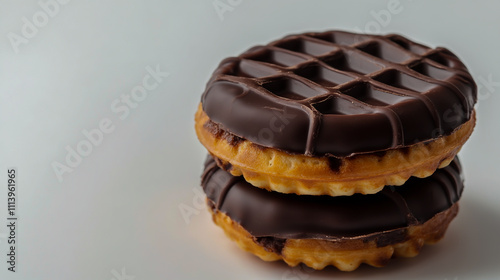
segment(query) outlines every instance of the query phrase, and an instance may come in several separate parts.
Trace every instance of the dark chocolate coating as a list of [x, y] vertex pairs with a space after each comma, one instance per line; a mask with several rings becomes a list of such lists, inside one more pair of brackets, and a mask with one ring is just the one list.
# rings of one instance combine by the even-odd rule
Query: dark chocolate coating
[[[205, 170], [202, 180], [202, 186], [214, 210], [221, 211], [238, 223], [256, 238], [261, 237], [304, 239], [313, 238], [334, 239], [364, 236], [368, 240], [372, 234], [393, 232], [392, 239], [405, 236], [406, 226], [423, 224], [437, 214], [448, 209], [459, 200], [463, 190], [463, 182], [459, 160], [455, 158], [449, 166], [438, 170], [431, 176], [423, 179], [412, 177], [402, 186], [395, 187], [387, 186], [379, 193], [370, 195], [357, 194], [339, 197], [286, 194], [272, 192], [252, 186], [241, 177], [235, 177], [218, 167], [210, 155], [205, 164]], [[384, 242], [383, 238], [374, 238], [378, 242]]]
[[441, 47], [434, 49], [415, 43], [399, 35], [376, 36], [334, 31], [320, 33], [307, 33], [289, 36], [266, 45], [252, 48], [239, 56], [224, 59], [213, 74], [202, 97], [202, 107], [211, 120], [228, 132], [262, 146], [280, 149], [292, 153], [319, 156], [329, 155], [339, 157], [403, 147], [451, 134], [459, 126], [469, 120], [477, 97], [476, 85], [464, 64], [450, 51]]

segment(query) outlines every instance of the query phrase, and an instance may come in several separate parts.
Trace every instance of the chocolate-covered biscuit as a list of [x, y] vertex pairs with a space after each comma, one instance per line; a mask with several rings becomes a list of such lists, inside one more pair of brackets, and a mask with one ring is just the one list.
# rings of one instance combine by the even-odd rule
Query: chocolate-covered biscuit
[[463, 180], [461, 176], [461, 167], [457, 157], [449, 166], [438, 170], [431, 176], [423, 179], [411, 178], [403, 186], [396, 188], [387, 186], [380, 193], [369, 195], [356, 194], [348, 197], [313, 196], [276, 193], [253, 187], [241, 177], [235, 177], [218, 167], [213, 158], [209, 156], [205, 164], [205, 170], [202, 177], [202, 185], [215, 222], [225, 230], [229, 237], [236, 241], [242, 248], [266, 260], [282, 259], [291, 265], [302, 262], [319, 270], [330, 263], [342, 270], [353, 270], [363, 262], [376, 266], [383, 266], [394, 254], [408, 257], [417, 255], [424, 242], [433, 243], [442, 238], [449, 224], [458, 212], [458, 202], [463, 190]]
[[239, 56], [225, 59], [215, 71], [202, 98], [203, 109], [210, 119], [231, 133], [261, 146], [275, 148], [290, 152], [316, 156], [331, 155], [341, 157], [356, 154], [391, 149], [426, 141], [451, 133], [470, 118], [476, 98], [476, 86], [466, 67], [455, 55], [445, 48], [431, 48], [418, 44], [398, 35], [365, 35], [336, 31], [321, 33], [307, 33], [289, 36], [266, 45], [252, 48]]
[[403, 235], [407, 233], [400, 230], [409, 226], [422, 224], [437, 214], [448, 209], [459, 200], [463, 190], [463, 183], [458, 157], [449, 166], [438, 170], [431, 176], [423, 179], [412, 178], [399, 188], [387, 186], [379, 193], [371, 195], [356, 194], [351, 196], [343, 196], [339, 197], [286, 194], [271, 192], [251, 186], [243, 177], [235, 177], [218, 167], [213, 158], [209, 156], [206, 161], [202, 184], [204, 190], [210, 203], [216, 211], [221, 211], [239, 224], [255, 237], [266, 237], [302, 239], [315, 238], [335, 240], [345, 238], [371, 238], [378, 234], [396, 231]]
[[223, 60], [214, 72], [203, 94], [195, 119], [198, 138], [208, 151], [219, 159], [220, 164], [231, 165], [231, 175], [243, 175], [253, 186], [284, 193], [340, 196], [356, 193], [371, 194], [382, 190], [385, 185], [399, 186], [412, 176], [421, 178], [429, 176], [438, 168], [446, 167], [470, 136], [475, 125], [474, 105], [477, 98], [476, 85], [464, 64], [450, 51], [444, 48], [429, 48], [398, 35], [368, 35], [337, 31], [319, 33], [306, 33], [288, 36], [263, 46], [254, 47], [240, 55]]

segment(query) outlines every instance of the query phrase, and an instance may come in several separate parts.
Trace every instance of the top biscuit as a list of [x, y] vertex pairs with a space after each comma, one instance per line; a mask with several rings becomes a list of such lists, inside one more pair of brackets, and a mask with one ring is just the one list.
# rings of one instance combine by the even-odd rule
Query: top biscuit
[[477, 97], [477, 88], [465, 65], [449, 50], [439, 47], [433, 49], [409, 40], [399, 35], [369, 35], [335, 31], [319, 33], [307, 33], [288, 36], [264, 46], [253, 47], [239, 56], [223, 60], [213, 74], [202, 97], [202, 108], [208, 117], [224, 131], [263, 147], [273, 148], [289, 153], [310, 156], [331, 156], [341, 158], [361, 154], [385, 151], [427, 142], [451, 134], [471, 118]]

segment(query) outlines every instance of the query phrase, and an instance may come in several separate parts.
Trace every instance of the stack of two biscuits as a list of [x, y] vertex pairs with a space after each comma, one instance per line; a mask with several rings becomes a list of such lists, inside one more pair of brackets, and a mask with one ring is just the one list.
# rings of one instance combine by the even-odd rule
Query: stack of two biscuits
[[392, 256], [411, 257], [417, 255], [424, 243], [434, 243], [440, 240], [458, 211], [458, 203], [463, 187], [460, 163], [455, 156], [472, 132], [475, 122], [476, 85], [463, 63], [449, 50], [442, 48], [431, 49], [398, 35], [379, 36], [330, 31], [289, 36], [266, 45], [252, 48], [239, 56], [226, 59], [219, 66], [208, 84], [195, 118], [198, 138], [209, 152], [202, 178], [202, 184], [215, 222], [242, 248], [267, 261], [282, 260], [293, 267], [301, 263], [316, 269], [331, 265], [345, 271], [355, 270], [362, 262], [377, 267], [385, 265]]

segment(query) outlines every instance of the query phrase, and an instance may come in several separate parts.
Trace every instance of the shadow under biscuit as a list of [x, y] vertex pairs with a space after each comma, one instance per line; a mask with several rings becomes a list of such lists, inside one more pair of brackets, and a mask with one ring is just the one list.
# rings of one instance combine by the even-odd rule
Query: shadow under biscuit
[[433, 246], [428, 248], [429, 250], [423, 251], [421, 262], [431, 262], [432, 271], [422, 271], [422, 276], [429, 277], [437, 277], [437, 279], [474, 279], [489, 276], [496, 279], [500, 273], [500, 242], [497, 241], [500, 237], [500, 213], [493, 210], [493, 208], [483, 201], [472, 192], [466, 194], [461, 202], [461, 208], [455, 222], [450, 225], [451, 229], [442, 241], [442, 248]]

